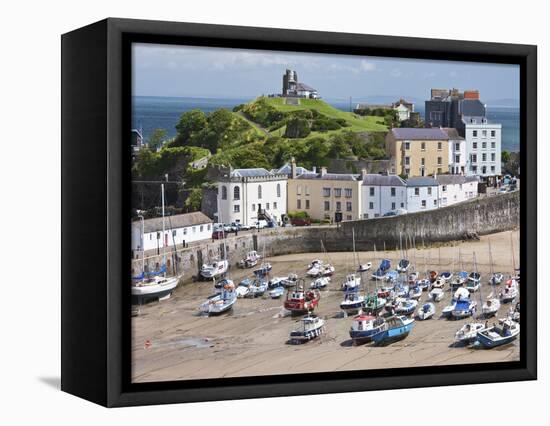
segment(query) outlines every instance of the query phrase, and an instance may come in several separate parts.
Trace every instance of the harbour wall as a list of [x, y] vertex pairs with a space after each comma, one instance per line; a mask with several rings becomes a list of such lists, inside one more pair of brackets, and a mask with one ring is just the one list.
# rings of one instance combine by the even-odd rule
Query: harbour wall
[[[417, 246], [456, 241], [477, 239], [479, 236], [517, 228], [519, 222], [520, 200], [520, 190], [515, 192], [480, 198], [438, 209], [398, 216], [344, 222], [337, 226], [320, 226], [264, 229], [259, 232], [251, 231], [227, 238], [224, 245], [223, 240], [211, 240], [185, 248], [176, 248], [177, 257], [173, 252], [167, 252], [167, 265], [170, 272], [184, 273], [184, 281], [195, 279], [202, 264], [223, 256], [225, 246], [228, 258], [233, 266], [252, 249], [270, 256], [296, 253], [321, 252], [324, 248], [328, 251], [353, 251], [353, 235], [355, 235], [356, 251], [372, 250], [375, 244], [378, 249], [396, 249], [401, 244], [409, 246], [413, 244]], [[157, 270], [162, 260], [162, 255], [152, 254], [145, 257], [146, 270]], [[132, 274], [137, 275], [141, 270], [141, 255], [136, 253], [132, 262]]]

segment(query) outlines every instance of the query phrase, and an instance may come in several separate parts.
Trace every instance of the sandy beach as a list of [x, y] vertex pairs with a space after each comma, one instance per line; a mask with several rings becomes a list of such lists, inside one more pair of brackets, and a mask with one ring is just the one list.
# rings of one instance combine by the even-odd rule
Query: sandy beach
[[[290, 317], [282, 308], [284, 299], [272, 300], [266, 296], [254, 299], [239, 299], [230, 313], [212, 318], [199, 314], [199, 306], [214, 290], [212, 282], [197, 282], [178, 287], [170, 299], [141, 306], [138, 316], [132, 318], [132, 374], [134, 382], [141, 382], [300, 373], [474, 363], [489, 363], [519, 360], [519, 341], [491, 350], [453, 346], [454, 334], [468, 319], [456, 321], [438, 317], [441, 309], [448, 304], [452, 294], [446, 285], [446, 298], [438, 304], [435, 318], [425, 321], [417, 321], [411, 333], [406, 339], [385, 347], [375, 347], [370, 344], [354, 346], [348, 335], [353, 316], [344, 317], [338, 306], [344, 296], [340, 288], [344, 276], [356, 268], [352, 252], [342, 253], [312, 253], [279, 256], [267, 259], [274, 266], [270, 276], [285, 276], [293, 272], [303, 277], [308, 263], [317, 257], [330, 262], [337, 268], [329, 287], [321, 292], [320, 305], [314, 312], [326, 320], [326, 333], [319, 338], [302, 345], [291, 345], [287, 343], [290, 331], [297, 328], [301, 317]], [[469, 271], [473, 270], [472, 255], [475, 251], [478, 270], [482, 275], [481, 295], [484, 299], [493, 289], [487, 284], [490, 270], [488, 238], [490, 238], [494, 270], [508, 275], [513, 273], [513, 259], [519, 264], [518, 231], [495, 234], [483, 237], [479, 240], [445, 245], [440, 247], [408, 249], [408, 257], [422, 275], [426, 269], [458, 271], [460, 267], [457, 263], [459, 247], [462, 255], [463, 269]], [[389, 258], [395, 265], [401, 256], [400, 251], [357, 252], [360, 262], [370, 261], [377, 266], [381, 258]], [[229, 276], [237, 284], [242, 278], [252, 275], [252, 271], [232, 266]], [[367, 279], [364, 274], [363, 288], [373, 292], [376, 282]], [[503, 304], [496, 318], [504, 317], [510, 306]], [[419, 303], [426, 301], [429, 295], [425, 291]], [[479, 311], [479, 293], [475, 293]], [[233, 265], [239, 259], [231, 259]]]

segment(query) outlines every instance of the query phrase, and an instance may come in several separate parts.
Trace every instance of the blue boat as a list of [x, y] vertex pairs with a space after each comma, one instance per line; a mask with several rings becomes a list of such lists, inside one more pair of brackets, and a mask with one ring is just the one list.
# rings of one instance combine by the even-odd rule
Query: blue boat
[[478, 342], [484, 347], [489, 349], [492, 348], [510, 343], [518, 337], [520, 330], [520, 325], [514, 321], [510, 320], [506, 320], [502, 322], [502, 327], [496, 326], [491, 327], [478, 332], [477, 337]]
[[387, 318], [381, 330], [372, 336], [372, 340], [376, 346], [386, 345], [403, 339], [407, 337], [414, 326], [415, 320], [412, 318], [408, 318], [404, 316], [394, 316]]
[[384, 323], [384, 319], [380, 317], [362, 314], [355, 317], [349, 332], [351, 338], [355, 344], [371, 342], [372, 336], [380, 331]]
[[372, 274], [372, 278], [377, 280], [385, 278], [387, 273], [391, 266], [391, 262], [387, 259], [383, 259], [380, 264], [379, 268]]

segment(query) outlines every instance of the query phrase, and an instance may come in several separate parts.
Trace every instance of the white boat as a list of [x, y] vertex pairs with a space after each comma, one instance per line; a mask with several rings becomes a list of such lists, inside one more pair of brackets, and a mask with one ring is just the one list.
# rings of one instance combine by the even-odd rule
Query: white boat
[[464, 325], [456, 332], [455, 337], [455, 342], [463, 344], [469, 344], [477, 339], [477, 333], [485, 329], [485, 325], [482, 323], [476, 322], [472, 322]]
[[455, 292], [451, 300], [450, 304], [446, 306], [442, 309], [441, 314], [444, 317], [450, 317], [457, 304], [457, 301], [465, 300], [469, 300], [470, 294], [468, 290], [463, 287], [459, 287]]
[[455, 290], [463, 286], [467, 280], [468, 274], [466, 271], [460, 271], [460, 272], [453, 276], [453, 277], [450, 282], [451, 290]]
[[406, 273], [410, 267], [411, 265], [410, 261], [406, 259], [401, 259], [398, 263], [397, 268], [396, 268], [399, 273]]
[[439, 288], [434, 288], [429, 292], [429, 296], [432, 301], [437, 302], [441, 301], [444, 297], [445, 294], [443, 289]]
[[179, 277], [170, 277], [156, 276], [151, 279], [132, 284], [131, 291], [132, 301], [136, 304], [141, 304], [150, 300], [160, 300], [169, 297], [178, 284], [179, 280]]
[[361, 278], [352, 273], [347, 275], [345, 280], [342, 284], [342, 290], [346, 291], [359, 288], [361, 284]]
[[297, 344], [304, 343], [317, 337], [323, 334], [325, 330], [325, 321], [317, 316], [312, 314], [308, 314], [307, 316], [303, 317], [301, 321], [300, 320], [301, 326], [299, 329], [291, 331], [290, 336], [290, 343]]
[[504, 279], [504, 275], [501, 273], [499, 272], [495, 272], [497, 273], [492, 274], [491, 279], [490, 277], [489, 284], [492, 285], [500, 285], [503, 281]]
[[400, 315], [409, 315], [413, 314], [416, 309], [418, 305], [418, 301], [416, 300], [401, 298], [397, 298], [396, 302], [394, 310], [395, 310], [395, 314]]
[[321, 269], [321, 272], [322, 276], [332, 276], [335, 272], [335, 268], [333, 265], [329, 264], [324, 264]]
[[250, 291], [250, 287], [252, 283], [252, 281], [248, 278], [244, 278], [238, 285], [235, 291], [238, 298], [242, 298], [247, 296]]
[[417, 273], [419, 272], [413, 272], [409, 274], [407, 280], [410, 285], [411, 285], [415, 284], [418, 279], [419, 274]]
[[510, 343], [517, 338], [520, 332], [520, 326], [517, 322], [507, 319], [502, 323], [501, 327], [494, 325], [486, 329], [478, 331], [477, 335], [477, 339], [482, 346], [489, 349], [495, 347]]
[[284, 279], [283, 279], [282, 283], [285, 288], [291, 287], [295, 286], [298, 280], [298, 275], [293, 273], [291, 273]]
[[489, 296], [489, 297], [485, 302], [482, 307], [482, 312], [483, 316], [487, 318], [496, 315], [496, 314], [500, 308], [501, 304], [499, 299], [491, 296]]
[[469, 317], [474, 315], [477, 307], [477, 302], [470, 300], [461, 300], [456, 302], [455, 306], [451, 313], [451, 316], [456, 319], [461, 319]]
[[409, 290], [409, 286], [406, 284], [402, 283], [398, 283], [394, 285], [393, 290], [396, 297], [404, 297], [408, 296]]
[[422, 288], [419, 286], [414, 286], [409, 289], [408, 297], [411, 299], [418, 300], [421, 298], [422, 294]]
[[253, 298], [261, 296], [267, 291], [268, 287], [268, 285], [266, 281], [259, 279], [255, 279], [249, 286], [249, 292], [244, 296], [248, 298]]
[[419, 286], [422, 290], [423, 291], [427, 291], [429, 288], [431, 283], [429, 279], [420, 279], [416, 281], [416, 285]]
[[274, 277], [268, 281], [268, 288], [272, 289], [275, 288], [282, 286], [284, 286], [284, 282], [289, 278], [287, 277]]
[[344, 300], [340, 304], [340, 309], [347, 313], [355, 313], [359, 312], [363, 308], [365, 299], [363, 295], [362, 295], [357, 291], [349, 291], [345, 293]]
[[432, 288], [438, 288], [443, 289], [446, 282], [446, 280], [442, 278], [440, 277], [442, 276], [438, 276], [434, 282], [432, 284]]
[[362, 264], [361, 263], [357, 269], [357, 272], [365, 272], [369, 271], [372, 267], [372, 263], [371, 262], [367, 262], [367, 263]]
[[252, 250], [247, 253], [244, 259], [240, 260], [238, 265], [242, 268], [250, 268], [256, 266], [258, 262], [262, 257], [260, 254], [258, 254], [256, 250]]
[[310, 283], [310, 288], [315, 289], [321, 289], [327, 287], [331, 280], [331, 278], [329, 277], [321, 277], [316, 279]]
[[222, 276], [228, 271], [229, 267], [229, 262], [224, 259], [222, 260], [217, 260], [209, 264], [203, 264], [200, 271], [200, 275], [205, 279], [214, 279]]
[[519, 286], [514, 278], [510, 278], [510, 279], [506, 281], [504, 289], [500, 292], [500, 299], [502, 303], [509, 303], [514, 301], [518, 297], [519, 293]]
[[284, 293], [284, 291], [285, 291], [283, 286], [278, 286], [280, 287], [276, 287], [269, 291], [269, 294], [270, 298], [275, 299], [277, 299], [281, 297]]
[[446, 282], [450, 282], [453, 276], [452, 272], [447, 271], [443, 271], [439, 276], [439, 278], [440, 278]]
[[211, 296], [202, 304], [200, 308], [201, 312], [205, 313], [209, 315], [217, 315], [228, 311], [232, 308], [235, 303], [237, 299], [237, 295], [235, 291], [235, 286], [231, 280], [227, 280], [220, 293]]
[[418, 310], [417, 315], [418, 319], [421, 320], [425, 320], [431, 318], [435, 315], [436, 309], [435, 304], [430, 302], [422, 305], [422, 307]]

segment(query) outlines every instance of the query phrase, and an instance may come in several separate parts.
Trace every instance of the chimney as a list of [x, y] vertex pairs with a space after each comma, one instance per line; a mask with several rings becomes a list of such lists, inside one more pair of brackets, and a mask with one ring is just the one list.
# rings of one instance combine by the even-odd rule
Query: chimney
[[297, 176], [296, 163], [294, 156], [293, 158], [292, 156], [290, 164], [291, 172], [291, 177], [292, 179], [296, 179]]
[[367, 170], [366, 168], [362, 168], [361, 171], [361, 180], [364, 180], [366, 178], [367, 174]]
[[323, 166], [322, 168], [321, 166], [321, 176], [325, 176], [327, 173], [327, 168]]

